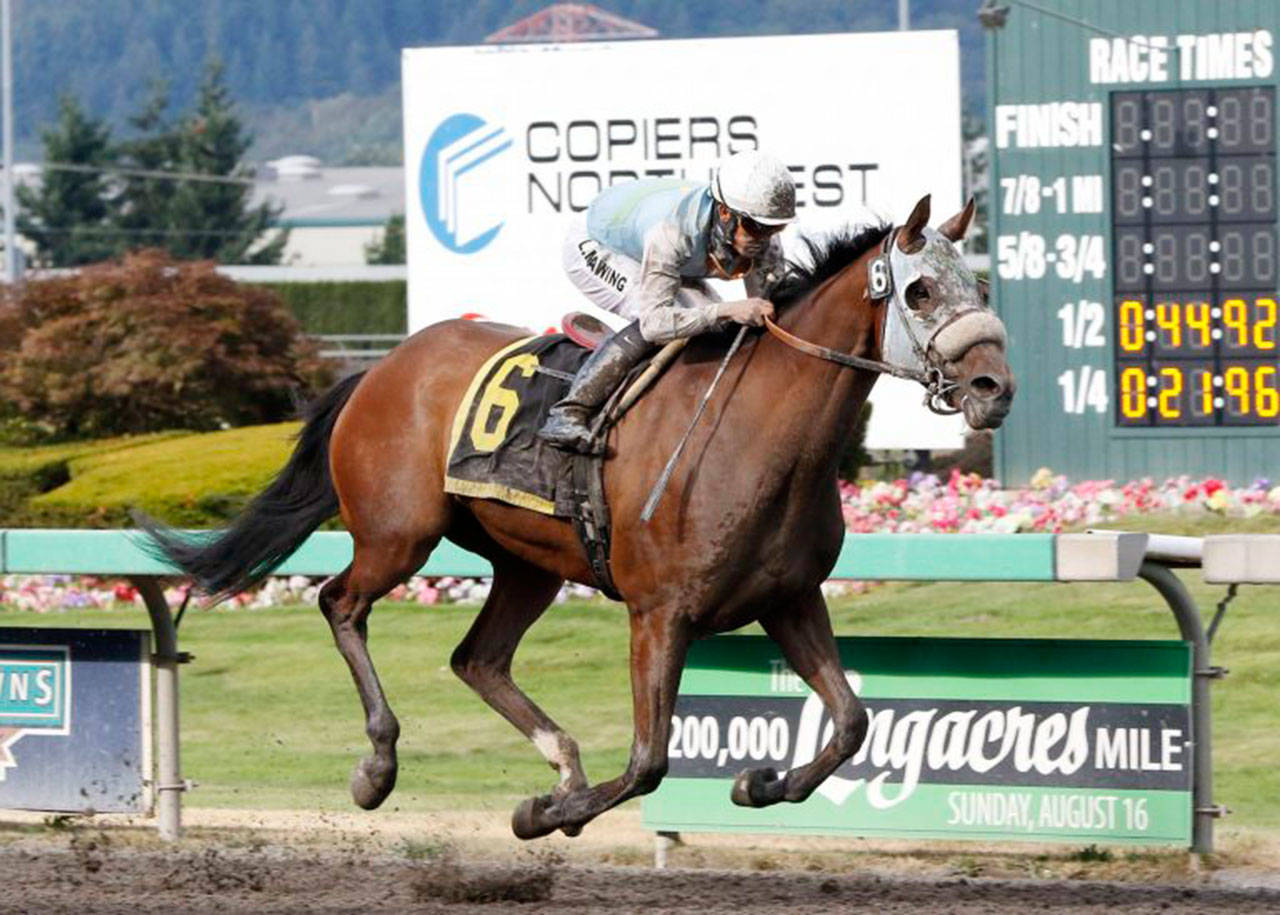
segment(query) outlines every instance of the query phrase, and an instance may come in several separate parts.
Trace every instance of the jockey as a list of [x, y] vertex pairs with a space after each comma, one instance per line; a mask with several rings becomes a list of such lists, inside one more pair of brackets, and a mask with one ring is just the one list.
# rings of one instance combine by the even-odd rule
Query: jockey
[[[795, 184], [789, 171], [776, 157], [751, 150], [724, 159], [706, 184], [673, 179], [647, 179], [613, 186], [602, 192], [570, 229], [563, 247], [563, 264], [570, 279], [593, 303], [633, 322], [604, 341], [579, 370], [566, 396], [553, 407], [538, 436], [554, 446], [573, 451], [586, 451], [591, 437], [586, 422], [653, 346], [705, 332], [723, 320], [758, 326], [774, 313], [770, 302], [759, 296], [781, 274], [782, 252], [777, 233], [795, 217]], [[705, 279], [743, 279], [748, 298], [724, 303]]]

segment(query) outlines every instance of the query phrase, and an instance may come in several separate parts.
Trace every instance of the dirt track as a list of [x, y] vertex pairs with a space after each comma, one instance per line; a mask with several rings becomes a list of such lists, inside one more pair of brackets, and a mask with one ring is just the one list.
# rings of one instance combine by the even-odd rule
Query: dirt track
[[1095, 913], [1280, 913], [1280, 890], [1081, 882], [829, 875], [820, 873], [687, 870], [654, 871], [650, 868], [568, 864], [554, 851], [525, 853], [512, 865], [467, 858], [447, 845], [414, 855], [367, 848], [350, 836], [320, 851], [251, 836], [216, 842], [185, 843], [179, 848], [141, 847], [113, 830], [88, 829], [14, 837], [0, 846], [0, 871], [5, 877], [0, 912], [39, 913], [221, 913], [376, 912], [696, 912], [700, 915], [848, 911], [895, 913]]

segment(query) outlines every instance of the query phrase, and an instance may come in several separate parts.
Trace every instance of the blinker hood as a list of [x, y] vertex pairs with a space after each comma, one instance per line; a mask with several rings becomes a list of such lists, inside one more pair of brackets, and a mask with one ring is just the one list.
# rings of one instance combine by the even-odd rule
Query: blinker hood
[[[974, 343], [989, 341], [1005, 344], [1005, 330], [999, 319], [982, 300], [977, 279], [952, 243], [933, 228], [926, 228], [921, 231], [926, 244], [919, 250], [911, 253], [902, 251], [894, 238], [878, 260], [888, 259], [887, 269], [873, 270], [873, 288], [878, 280], [891, 288], [887, 291], [892, 303], [886, 314], [881, 358], [891, 364], [928, 367], [930, 348], [945, 361], [955, 361]], [[928, 277], [936, 288], [935, 301], [942, 303], [927, 315], [908, 307], [904, 292], [913, 282]]]

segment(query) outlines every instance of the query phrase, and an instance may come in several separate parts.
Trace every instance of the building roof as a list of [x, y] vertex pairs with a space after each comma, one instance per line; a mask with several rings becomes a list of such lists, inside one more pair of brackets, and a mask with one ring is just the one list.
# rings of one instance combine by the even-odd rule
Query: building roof
[[590, 40], [612, 40], [657, 37], [657, 30], [585, 3], [556, 3], [513, 24], [495, 32], [485, 38], [485, 43], [560, 42]]
[[312, 227], [382, 225], [393, 215], [405, 212], [405, 194], [404, 171], [402, 167], [327, 167], [312, 160], [303, 164], [302, 157], [287, 157], [260, 168], [251, 200], [254, 205], [268, 199], [285, 206], [278, 223], [291, 227]]
[[[326, 167], [311, 157], [292, 156], [259, 166], [253, 185], [251, 207], [268, 199], [285, 206], [278, 223], [291, 227], [363, 226], [382, 226], [393, 215], [405, 212], [404, 169], [400, 167]], [[19, 185], [38, 190], [42, 180], [43, 166], [39, 163], [15, 163], [14, 173]]]

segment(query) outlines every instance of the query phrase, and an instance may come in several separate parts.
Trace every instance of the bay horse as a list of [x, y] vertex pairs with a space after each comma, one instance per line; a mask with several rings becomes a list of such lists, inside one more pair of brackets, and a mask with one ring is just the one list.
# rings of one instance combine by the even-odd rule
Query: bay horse
[[356, 764], [350, 790], [359, 807], [375, 809], [395, 787], [399, 728], [367, 651], [367, 623], [374, 602], [420, 569], [443, 536], [493, 563], [492, 591], [450, 660], [454, 672], [533, 743], [559, 776], [550, 793], [522, 801], [512, 816], [513, 832], [526, 840], [559, 829], [572, 836], [599, 813], [656, 787], [665, 774], [672, 712], [689, 641], [759, 621], [793, 668], [824, 701], [834, 723], [831, 739], [812, 761], [778, 776], [772, 769], [744, 770], [731, 789], [734, 802], [752, 807], [802, 801], [864, 741], [869, 717], [845, 677], [820, 587], [836, 561], [844, 536], [836, 462], [880, 369], [896, 327], [914, 340], [915, 376], [934, 385], [933, 397], [978, 427], [998, 427], [1009, 409], [1015, 386], [1004, 353], [1004, 331], [955, 248], [973, 216], [973, 202], [937, 230], [928, 229], [929, 197], [924, 197], [900, 229], [878, 226], [810, 247], [815, 259], [773, 291], [780, 330], [810, 349], [803, 353], [771, 334], [753, 334], [735, 354], [651, 522], [639, 523], [642, 506], [725, 351], [723, 339], [698, 338], [610, 433], [603, 479], [614, 522], [611, 567], [629, 616], [634, 738], [626, 771], [597, 785], [588, 784], [575, 741], [516, 685], [509, 670], [517, 646], [566, 581], [596, 584], [570, 522], [495, 501], [444, 494], [442, 489], [455, 411], [475, 372], [494, 352], [527, 333], [517, 328], [464, 320], [440, 322], [414, 334], [365, 374], [345, 379], [309, 406], [295, 449], [283, 470], [223, 532], [188, 536], [142, 518], [153, 544], [218, 599], [259, 582], [325, 520], [339, 513], [355, 544], [352, 563], [322, 586], [318, 602], [362, 699], [372, 753]]

